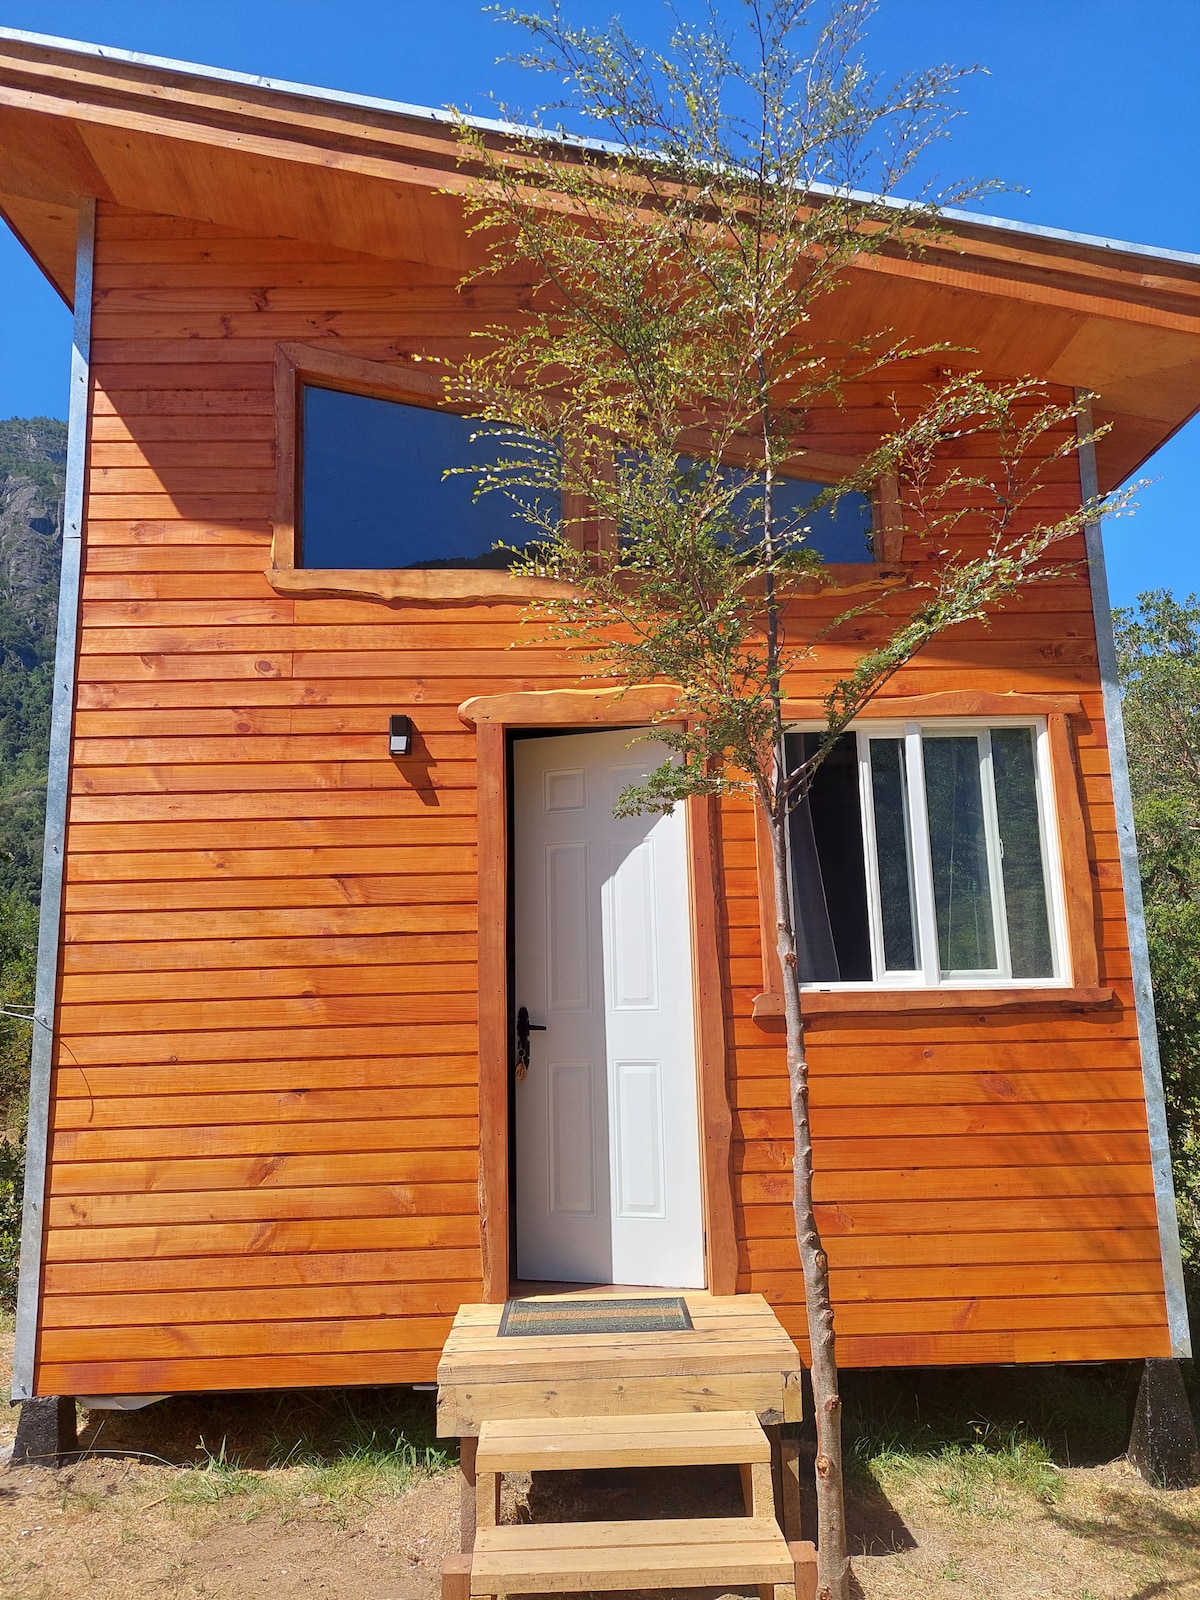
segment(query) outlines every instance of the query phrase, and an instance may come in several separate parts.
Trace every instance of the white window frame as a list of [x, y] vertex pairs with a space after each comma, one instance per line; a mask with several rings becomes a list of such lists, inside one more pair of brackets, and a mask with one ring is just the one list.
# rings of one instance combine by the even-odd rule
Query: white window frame
[[[921, 720], [865, 719], [847, 730], [855, 737], [872, 965], [877, 976], [870, 981], [816, 982], [802, 985], [806, 993], [919, 989], [1055, 989], [1071, 983], [1070, 951], [1048, 727], [1044, 716], [935, 717]], [[939, 958], [923, 754], [924, 739], [958, 735], [981, 739], [984, 817], [997, 967], [942, 973]], [[1011, 971], [998, 824], [988, 730], [1020, 727], [1033, 733], [1035, 787], [1053, 969], [1052, 974], [1041, 978], [1013, 978]], [[871, 739], [902, 741], [905, 779], [906, 837], [918, 946], [918, 967], [912, 971], [886, 970], [870, 762]], [[821, 732], [820, 724], [801, 722], [788, 725], [788, 732]]]

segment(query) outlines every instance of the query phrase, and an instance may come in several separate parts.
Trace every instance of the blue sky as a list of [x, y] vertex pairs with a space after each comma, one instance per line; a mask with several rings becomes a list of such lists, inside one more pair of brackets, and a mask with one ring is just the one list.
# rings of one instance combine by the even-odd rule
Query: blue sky
[[[1131, 9], [1128, 0], [975, 0], [882, 0], [868, 37], [870, 63], [887, 78], [941, 61], [986, 66], [989, 75], [969, 79], [960, 98], [964, 112], [939, 156], [940, 170], [951, 176], [997, 177], [1017, 190], [993, 199], [988, 209], [1021, 220], [1200, 253], [1200, 0], [1161, 0]], [[452, 104], [486, 115], [492, 92], [516, 108], [539, 99], [539, 86], [495, 59], [520, 44], [520, 34], [493, 21], [473, 0], [4, 0], [2, 25], [422, 104]], [[1117, 604], [1152, 586], [1200, 591], [1199, 519], [1194, 483], [1200, 472], [1199, 420], [1166, 445], [1146, 471], [1155, 481], [1140, 494], [1138, 515], [1114, 523], [1108, 534], [1110, 581]], [[0, 415], [65, 414], [69, 327], [66, 311], [10, 235], [0, 229]], [[596, 23], [617, 12], [636, 37], [661, 36], [668, 12], [658, 0], [572, 0], [568, 14]], [[698, 0], [678, 0], [682, 14], [696, 14]]]

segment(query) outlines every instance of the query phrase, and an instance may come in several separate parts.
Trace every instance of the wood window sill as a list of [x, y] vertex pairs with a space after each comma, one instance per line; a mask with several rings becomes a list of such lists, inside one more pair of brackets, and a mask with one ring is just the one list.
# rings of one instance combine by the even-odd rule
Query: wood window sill
[[[277, 593], [295, 598], [351, 598], [377, 600], [386, 603], [440, 603], [445, 604], [500, 603], [517, 604], [561, 593], [564, 586], [557, 580], [488, 569], [315, 569], [281, 566], [267, 569], [265, 576]], [[899, 586], [907, 581], [907, 574], [894, 566], [865, 563], [830, 565], [803, 586], [799, 595], [815, 595], [830, 588], [842, 593]]]
[[521, 576], [509, 572], [480, 569], [449, 572], [439, 569], [391, 570], [328, 570], [293, 568], [270, 568], [265, 575], [277, 593], [298, 598], [350, 598], [376, 600], [389, 604], [408, 602], [450, 604], [491, 603], [517, 604], [560, 592], [562, 586], [554, 580]]
[[[1079, 986], [1038, 989], [962, 988], [802, 992], [802, 1009], [805, 1016], [959, 1011], [1004, 1010], [1056, 1007], [1097, 1008], [1112, 1004], [1115, 992], [1111, 987]], [[784, 1011], [782, 994], [766, 991], [754, 997], [752, 1017], [757, 1021], [783, 1020]]]

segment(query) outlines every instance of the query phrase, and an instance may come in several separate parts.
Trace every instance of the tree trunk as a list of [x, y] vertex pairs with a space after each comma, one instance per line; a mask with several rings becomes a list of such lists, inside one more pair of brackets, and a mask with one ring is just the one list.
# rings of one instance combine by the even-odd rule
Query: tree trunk
[[806, 1050], [788, 878], [787, 818], [769, 811], [777, 919], [777, 946], [785, 1008], [787, 1061], [793, 1129], [793, 1201], [795, 1228], [804, 1279], [817, 1441], [815, 1466], [818, 1532], [817, 1600], [849, 1600], [849, 1567], [843, 1493], [841, 1411], [835, 1348], [834, 1316], [829, 1287], [828, 1260], [822, 1246], [813, 1204], [813, 1165]]

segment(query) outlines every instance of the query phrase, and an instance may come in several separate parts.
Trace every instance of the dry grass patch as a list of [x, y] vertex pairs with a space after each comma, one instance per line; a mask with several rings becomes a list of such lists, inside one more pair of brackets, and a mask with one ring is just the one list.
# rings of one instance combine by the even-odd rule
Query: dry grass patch
[[1127, 1372], [1115, 1368], [990, 1371], [851, 1376], [846, 1433], [854, 1445], [850, 1485], [851, 1522], [857, 1534], [856, 1585], [868, 1600], [1125, 1600], [1200, 1600], [1200, 1491], [1164, 1492], [1146, 1485], [1123, 1460]]
[[1054, 1502], [1009, 1486], [999, 1487], [990, 1479], [984, 1509], [970, 1509], [948, 1486], [941, 1467], [907, 1472], [890, 1484], [890, 1505], [910, 1536], [905, 1547], [856, 1557], [854, 1567], [859, 1594], [867, 1600], [1011, 1600], [1196, 1600], [1200, 1595], [1200, 1491], [1168, 1493], [1150, 1488], [1122, 1461], [1102, 1467], [1060, 1469]]

